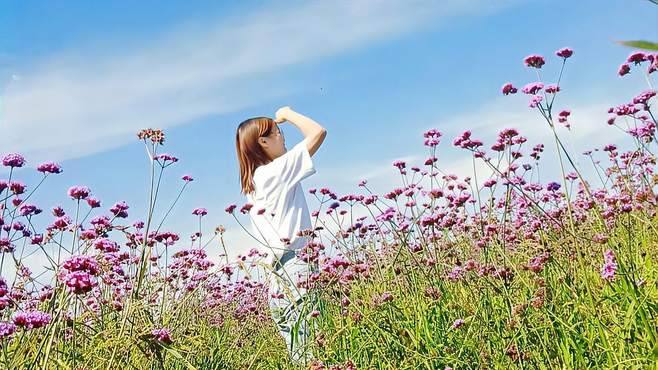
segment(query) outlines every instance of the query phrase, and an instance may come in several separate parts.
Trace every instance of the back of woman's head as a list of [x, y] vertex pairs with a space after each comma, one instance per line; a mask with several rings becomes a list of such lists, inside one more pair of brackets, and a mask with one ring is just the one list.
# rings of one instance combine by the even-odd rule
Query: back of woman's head
[[269, 136], [276, 124], [270, 117], [255, 117], [243, 121], [238, 127], [236, 134], [236, 147], [240, 170], [240, 177], [242, 193], [246, 194], [254, 192], [253, 177], [255, 169], [259, 166], [271, 162], [271, 160], [258, 142], [258, 138], [264, 136]]

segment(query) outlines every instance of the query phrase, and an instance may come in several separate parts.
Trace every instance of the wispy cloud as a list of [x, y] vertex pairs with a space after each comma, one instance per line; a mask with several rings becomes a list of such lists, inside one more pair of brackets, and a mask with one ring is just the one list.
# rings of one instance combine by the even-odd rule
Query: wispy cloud
[[47, 158], [61, 160], [83, 156], [125, 144], [139, 128], [154, 126], [165, 128], [190, 122], [203, 116], [227, 113], [289, 94], [299, 88], [291, 84], [274, 89], [264, 89], [264, 82], [285, 67], [349, 51], [367, 44], [387, 39], [429, 24], [435, 25], [459, 14], [488, 12], [501, 6], [483, 5], [484, 1], [466, 3], [456, 0], [437, 2], [421, 0], [373, 0], [363, 1], [304, 2], [288, 8], [263, 9], [255, 12], [196, 26], [182, 26], [157, 40], [142, 40], [139, 48], [101, 52], [87, 48], [65, 51], [47, 61], [41, 61], [20, 71], [21, 78], [11, 80], [5, 88], [4, 105], [0, 122], [3, 134], [0, 138], [0, 146], [5, 151], [19, 151], [28, 154], [34, 162]]

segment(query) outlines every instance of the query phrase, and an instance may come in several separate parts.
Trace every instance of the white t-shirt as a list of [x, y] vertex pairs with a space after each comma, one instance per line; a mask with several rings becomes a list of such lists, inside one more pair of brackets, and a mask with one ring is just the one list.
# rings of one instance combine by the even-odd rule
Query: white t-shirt
[[[305, 246], [310, 238], [297, 236], [298, 231], [312, 228], [308, 207], [302, 186], [301, 181], [316, 172], [307, 147], [308, 138], [305, 138], [291, 149], [267, 164], [257, 167], [253, 174], [254, 192], [246, 195], [247, 201], [254, 206], [249, 210], [253, 235], [270, 247], [263, 245], [258, 246], [260, 250], [268, 253], [265, 263], [270, 264], [287, 250], [296, 250]], [[280, 239], [287, 238], [291, 241], [288, 245]], [[264, 208], [265, 212], [258, 216], [258, 211]]]

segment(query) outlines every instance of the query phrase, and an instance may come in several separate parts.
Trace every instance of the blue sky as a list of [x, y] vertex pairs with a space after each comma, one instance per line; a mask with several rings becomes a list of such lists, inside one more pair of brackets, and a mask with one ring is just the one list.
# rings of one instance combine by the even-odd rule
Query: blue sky
[[[572, 109], [575, 121], [572, 146], [600, 144], [616, 136], [605, 125], [606, 109], [647, 88], [639, 73], [620, 79], [615, 71], [632, 50], [615, 44], [613, 40], [636, 39], [658, 40], [658, 7], [645, 0], [591, 1], [429, 1], [243, 2], [194, 1], [21, 2], [1, 0], [0, 7], [0, 153], [23, 152], [32, 166], [49, 159], [61, 162], [65, 173], [51, 177], [33, 200], [46, 210], [57, 204], [72, 206], [65, 193], [70, 185], [88, 185], [106, 208], [121, 199], [131, 204], [131, 219], [143, 219], [147, 195], [147, 158], [135, 135], [143, 127], [164, 128], [167, 135], [165, 150], [182, 159], [167, 172], [160, 215], [181, 186], [180, 175], [189, 174], [195, 178], [166, 227], [187, 236], [196, 226], [190, 210], [201, 205], [209, 210], [206, 233], [219, 224], [226, 225], [230, 254], [242, 253], [254, 246], [224, 209], [230, 203], [242, 204], [234, 143], [237, 124], [250, 116], [272, 115], [284, 104], [320, 122], [328, 131], [327, 139], [313, 159], [318, 172], [303, 183], [305, 188], [327, 186], [340, 194], [358, 192], [357, 181], [366, 177], [378, 193], [400, 185], [391, 161], [404, 158], [419, 166], [427, 155], [422, 143], [422, 132], [434, 126], [446, 133], [439, 154], [439, 163], [454, 172], [464, 171], [464, 155], [449, 147], [453, 137], [467, 128], [490, 143], [499, 127], [516, 127], [533, 138], [543, 140], [541, 122], [526, 106], [526, 97], [500, 97], [500, 86], [509, 80], [520, 86], [536, 78], [521, 62], [527, 54], [538, 53], [546, 56], [545, 76], [555, 76], [559, 65], [553, 51], [566, 46], [574, 48], [563, 83], [564, 107]], [[283, 124], [288, 149], [303, 137], [293, 126]], [[35, 185], [34, 171], [26, 168], [18, 173], [22, 180]], [[312, 210], [318, 203], [308, 196]]]

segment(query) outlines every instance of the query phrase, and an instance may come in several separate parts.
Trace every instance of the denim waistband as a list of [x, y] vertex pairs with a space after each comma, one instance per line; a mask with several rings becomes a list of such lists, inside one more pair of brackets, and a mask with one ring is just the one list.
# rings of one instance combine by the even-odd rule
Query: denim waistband
[[296, 256], [296, 251], [294, 250], [288, 250], [279, 258], [274, 260], [272, 264], [272, 267], [276, 270], [280, 269], [285, 263]]

